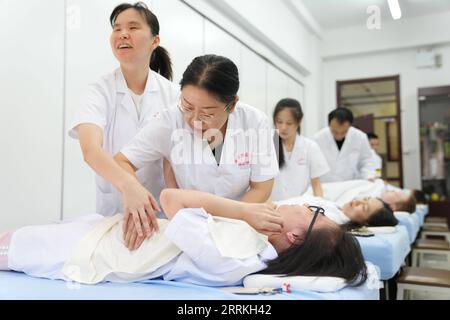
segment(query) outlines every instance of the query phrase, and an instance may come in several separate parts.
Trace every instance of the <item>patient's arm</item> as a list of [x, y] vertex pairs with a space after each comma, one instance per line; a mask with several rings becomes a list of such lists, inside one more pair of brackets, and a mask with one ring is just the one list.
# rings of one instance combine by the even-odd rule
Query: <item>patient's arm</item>
[[234, 219], [239, 219], [245, 221], [258, 231], [267, 235], [279, 232], [281, 231], [282, 221], [281, 217], [276, 213], [273, 206], [268, 204], [252, 203], [246, 203], [223, 198], [218, 196], [203, 192], [191, 190], [173, 189], [166, 189], [161, 192], [160, 201], [165, 213], [169, 219], [173, 218], [180, 209], [187, 208], [204, 208], [209, 214]]

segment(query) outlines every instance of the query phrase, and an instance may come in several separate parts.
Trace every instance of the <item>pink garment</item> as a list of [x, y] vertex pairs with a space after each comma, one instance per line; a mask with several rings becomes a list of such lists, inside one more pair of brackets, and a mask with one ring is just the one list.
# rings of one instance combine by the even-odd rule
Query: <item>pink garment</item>
[[10, 270], [8, 267], [8, 254], [10, 242], [14, 231], [11, 231], [4, 234], [0, 235], [0, 270]]

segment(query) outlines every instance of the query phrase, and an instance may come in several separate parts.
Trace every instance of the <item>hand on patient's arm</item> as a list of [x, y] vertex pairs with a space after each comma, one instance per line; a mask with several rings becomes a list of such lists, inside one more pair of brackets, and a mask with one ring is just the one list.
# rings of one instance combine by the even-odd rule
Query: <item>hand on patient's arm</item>
[[320, 180], [319, 178], [314, 178], [312, 179], [311, 180], [311, 186], [313, 191], [313, 195], [316, 197], [320, 197], [323, 198], [323, 191]]
[[155, 215], [155, 211], [161, 211], [153, 195], [144, 187], [140, 184], [135, 175], [135, 169], [133, 166], [123, 154], [119, 153], [114, 158], [123, 169], [130, 173], [131, 179], [126, 179], [120, 187], [120, 191], [122, 192], [124, 209], [124, 222], [123, 229], [125, 238], [129, 223], [134, 223], [137, 232], [139, 236], [143, 236], [150, 237], [154, 231], [158, 231], [158, 223]]
[[244, 202], [255, 203], [262, 203], [266, 202], [269, 198], [272, 192], [273, 182], [274, 184], [274, 179], [273, 179], [261, 182], [250, 182], [250, 188], [243, 196], [240, 200], [240, 201]]
[[281, 232], [282, 220], [275, 210], [273, 205], [262, 203], [245, 203], [233, 200], [223, 198], [218, 196], [203, 192], [191, 190], [171, 189], [166, 189], [162, 191], [160, 199], [164, 211], [170, 220], [181, 208], [203, 208], [212, 215], [220, 216], [233, 219], [239, 219], [245, 221], [258, 231], [265, 234]]

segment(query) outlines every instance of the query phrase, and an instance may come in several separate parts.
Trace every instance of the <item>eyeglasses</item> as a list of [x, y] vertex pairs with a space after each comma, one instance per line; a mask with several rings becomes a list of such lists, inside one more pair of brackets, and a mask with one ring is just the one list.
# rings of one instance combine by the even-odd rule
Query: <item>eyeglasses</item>
[[[204, 123], [210, 123], [215, 120], [218, 116], [218, 114], [216, 114], [216, 115], [203, 113], [198, 115], [198, 120]], [[192, 109], [190, 109], [183, 105], [182, 101], [181, 97], [178, 103], [178, 107], [185, 117], [190, 118], [192, 117], [194, 113]], [[231, 105], [234, 101], [235, 100], [232, 101], [226, 105], [223, 111], [227, 111]]]
[[324, 215], [325, 211], [322, 207], [314, 206], [308, 206], [309, 209], [313, 209], [315, 210], [313, 218], [310, 224], [306, 234], [304, 242], [307, 240], [311, 233], [315, 222], [316, 221], [319, 214], [320, 214]]

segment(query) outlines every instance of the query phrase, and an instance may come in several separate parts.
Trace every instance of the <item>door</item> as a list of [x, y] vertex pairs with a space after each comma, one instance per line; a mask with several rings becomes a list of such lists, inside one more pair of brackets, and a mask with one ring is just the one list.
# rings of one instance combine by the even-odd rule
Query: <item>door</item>
[[399, 76], [390, 76], [388, 77], [351, 80], [345, 81], [337, 81], [337, 105], [348, 108], [353, 112], [355, 119], [355, 126], [360, 126], [362, 131], [375, 133], [379, 138], [380, 142], [380, 146], [377, 151], [383, 160], [382, 178], [392, 184], [403, 188], [403, 175], [401, 135], [400, 103], [399, 80]]

